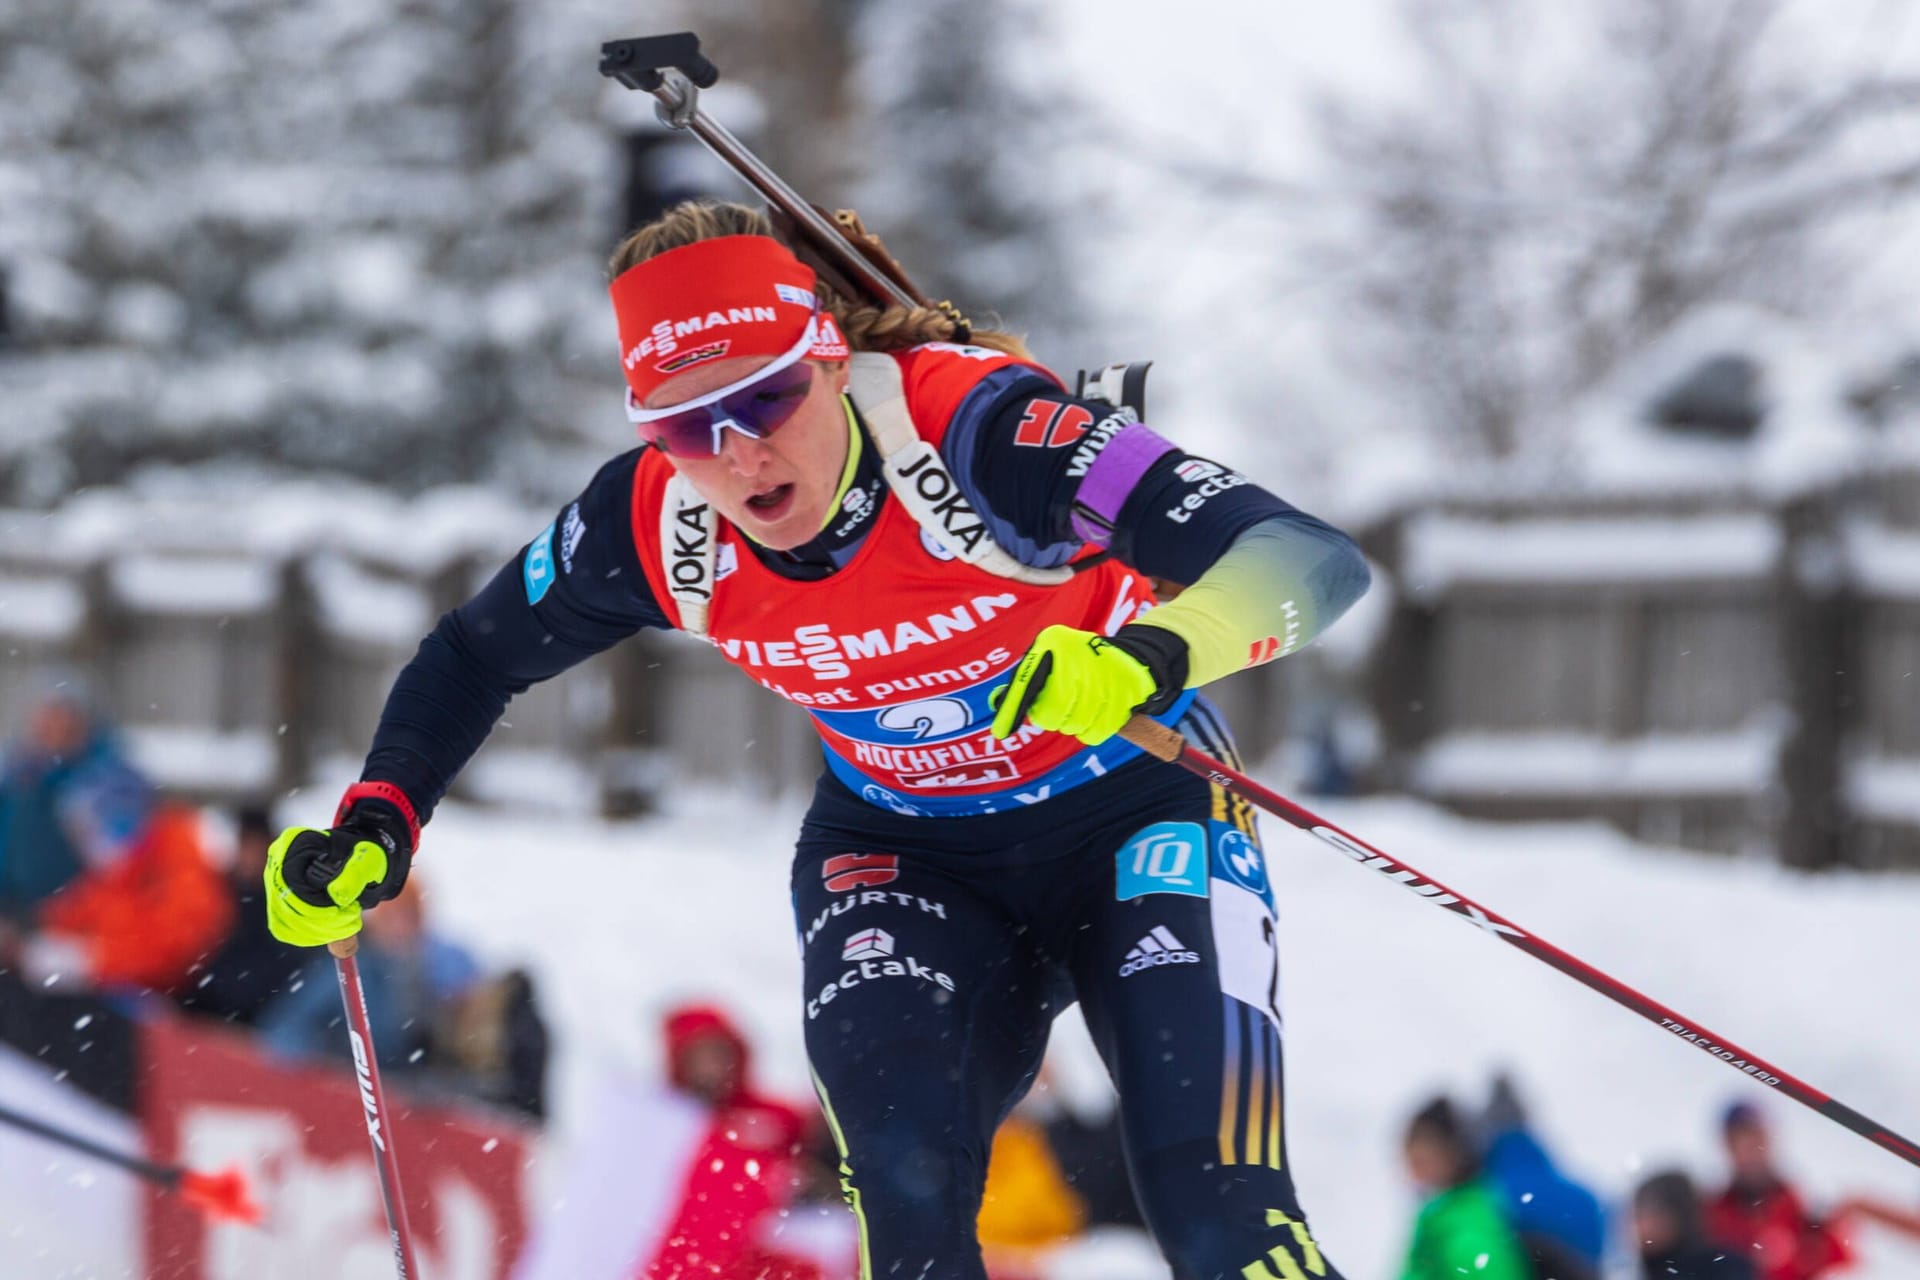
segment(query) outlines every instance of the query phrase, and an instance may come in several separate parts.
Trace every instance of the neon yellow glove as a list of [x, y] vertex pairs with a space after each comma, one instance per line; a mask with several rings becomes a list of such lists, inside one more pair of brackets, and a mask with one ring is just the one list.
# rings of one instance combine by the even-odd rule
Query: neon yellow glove
[[1088, 745], [1097, 745], [1117, 733], [1133, 713], [1161, 693], [1162, 682], [1129, 643], [1056, 624], [1043, 629], [1016, 668], [1010, 684], [994, 692], [999, 697], [991, 733], [1004, 740], [1026, 719], [1042, 728], [1072, 735]]
[[360, 930], [363, 904], [369, 906], [397, 894], [405, 879], [409, 859], [404, 845], [390, 851], [382, 832], [347, 823], [332, 829], [288, 828], [271, 844], [264, 876], [269, 929], [280, 941], [299, 946], [321, 946], [356, 934]]

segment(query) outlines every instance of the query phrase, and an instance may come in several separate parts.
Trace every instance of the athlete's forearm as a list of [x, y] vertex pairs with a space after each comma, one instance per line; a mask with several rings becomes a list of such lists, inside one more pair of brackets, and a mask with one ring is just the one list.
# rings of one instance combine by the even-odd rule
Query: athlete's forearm
[[1162, 628], [1182, 638], [1187, 648], [1186, 686], [1195, 688], [1234, 672], [1290, 653], [1309, 643], [1346, 611], [1366, 590], [1371, 577], [1363, 556], [1347, 536], [1302, 512], [1262, 520], [1239, 534], [1223, 554], [1174, 600], [1149, 612], [1138, 625]]
[[604, 467], [582, 494], [468, 602], [444, 616], [397, 678], [385, 706], [361, 777], [399, 786], [424, 822], [462, 767], [483, 744], [513, 696], [572, 667], [643, 628], [666, 626], [668, 622], [650, 596], [634, 547], [629, 512], [635, 454], [627, 454]]
[[403, 790], [424, 824], [456, 776], [489, 735], [513, 695], [527, 686], [510, 682], [473, 659], [456, 614], [448, 614], [422, 642], [414, 658], [402, 670], [388, 694], [362, 773], [362, 780], [387, 782]]

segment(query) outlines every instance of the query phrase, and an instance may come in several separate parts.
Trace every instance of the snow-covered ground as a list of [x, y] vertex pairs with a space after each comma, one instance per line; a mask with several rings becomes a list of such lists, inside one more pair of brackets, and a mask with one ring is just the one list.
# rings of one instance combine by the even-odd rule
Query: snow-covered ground
[[[1920, 1172], [1714, 1062], [1696, 1050], [1274, 821], [1267, 830], [1282, 908], [1290, 1155], [1317, 1233], [1353, 1280], [1393, 1275], [1414, 1201], [1397, 1162], [1399, 1127], [1431, 1091], [1458, 1090], [1477, 1103], [1494, 1068], [1512, 1068], [1546, 1137], [1573, 1170], [1616, 1199], [1650, 1171], [1678, 1163], [1713, 1181], [1720, 1176], [1715, 1117], [1733, 1097], [1759, 1097], [1775, 1118], [1785, 1165], [1819, 1204], [1853, 1191], [1920, 1201]], [[1918, 1052], [1920, 881], [1848, 875], [1805, 877], [1769, 866], [1647, 848], [1592, 825], [1489, 825], [1393, 798], [1326, 804], [1326, 816], [1909, 1137], [1920, 1133], [1920, 1096], [1911, 1061]], [[434, 822], [420, 866], [438, 919], [495, 959], [531, 962], [558, 1033], [558, 1137], [589, 1120], [579, 1108], [600, 1071], [656, 1067], [655, 1015], [681, 997], [715, 997], [736, 1008], [760, 1046], [768, 1083], [804, 1094], [797, 950], [788, 913], [785, 861], [800, 801], [753, 802], [731, 793], [680, 793], [665, 816], [619, 825], [446, 806]], [[1099, 1093], [1099, 1069], [1073, 1013], [1061, 1022], [1054, 1053], [1070, 1097]], [[1870, 1233], [1857, 1280], [1895, 1280], [1920, 1274], [1920, 1248]]]

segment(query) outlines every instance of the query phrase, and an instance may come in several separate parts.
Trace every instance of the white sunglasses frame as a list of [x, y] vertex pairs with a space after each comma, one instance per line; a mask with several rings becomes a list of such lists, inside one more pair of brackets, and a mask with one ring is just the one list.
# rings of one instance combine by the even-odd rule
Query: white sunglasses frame
[[[636, 425], [659, 421], [681, 413], [711, 405], [752, 385], [756, 382], [799, 362], [816, 342], [819, 312], [815, 312], [798, 342], [789, 350], [747, 376], [688, 401], [652, 409], [645, 408], [637, 403], [631, 386], [626, 389], [624, 402], [627, 419]], [[730, 423], [715, 424], [717, 445], [717, 431]]]

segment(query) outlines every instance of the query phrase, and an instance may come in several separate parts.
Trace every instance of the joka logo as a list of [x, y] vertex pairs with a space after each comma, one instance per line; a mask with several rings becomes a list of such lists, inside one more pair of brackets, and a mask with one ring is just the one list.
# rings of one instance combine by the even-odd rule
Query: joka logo
[[1158, 822], [1140, 830], [1116, 854], [1116, 899], [1123, 901], [1149, 894], [1168, 893], [1201, 897], [1208, 896], [1205, 856], [1206, 838], [1203, 828], [1194, 822]]
[[853, 934], [847, 940], [843, 948], [842, 959], [847, 961], [881, 959], [894, 955], [895, 943], [894, 936], [882, 929], [875, 927]]
[[710, 533], [707, 527], [707, 504], [703, 503], [679, 507], [674, 513], [672, 531], [673, 548], [668, 570], [673, 592], [677, 595], [705, 600], [711, 598], [711, 585], [707, 555]]
[[898, 878], [898, 856], [873, 853], [847, 853], [830, 857], [822, 864], [822, 876], [824, 887], [831, 893], [843, 893], [865, 888], [871, 888], [891, 882]]
[[1118, 971], [1120, 977], [1125, 978], [1146, 969], [1173, 965], [1196, 964], [1201, 963], [1201, 957], [1195, 952], [1186, 948], [1165, 926], [1157, 926], [1129, 951]]
[[1258, 895], [1264, 895], [1267, 885], [1267, 877], [1262, 852], [1250, 837], [1238, 830], [1229, 830], [1219, 837], [1216, 848], [1224, 878]]

